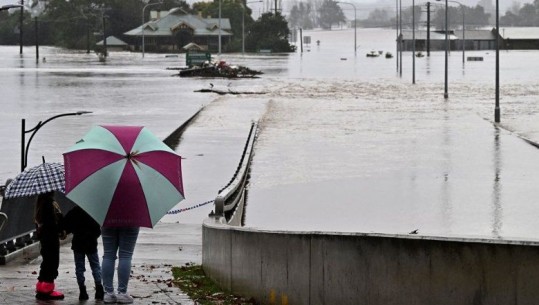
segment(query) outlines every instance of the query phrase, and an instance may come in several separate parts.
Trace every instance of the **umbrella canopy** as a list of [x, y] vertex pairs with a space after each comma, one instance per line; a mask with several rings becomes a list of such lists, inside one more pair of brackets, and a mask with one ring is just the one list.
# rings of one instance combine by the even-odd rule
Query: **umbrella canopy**
[[64, 165], [60, 163], [42, 163], [41, 165], [26, 169], [14, 178], [6, 187], [4, 194], [4, 198], [9, 199], [9, 198], [33, 196], [44, 193], [55, 191], [64, 192], [65, 178], [64, 169]]
[[95, 126], [82, 139], [64, 153], [64, 160], [66, 172], [66, 196], [77, 204], [95, 219], [100, 225], [112, 227], [119, 226], [128, 226], [153, 227], [167, 212], [184, 198], [181, 168], [181, 157], [174, 152], [146, 128], [141, 126]]

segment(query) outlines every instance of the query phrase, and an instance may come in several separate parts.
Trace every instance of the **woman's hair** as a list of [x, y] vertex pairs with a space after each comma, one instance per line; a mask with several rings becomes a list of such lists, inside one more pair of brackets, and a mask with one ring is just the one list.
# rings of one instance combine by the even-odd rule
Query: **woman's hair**
[[34, 223], [44, 223], [44, 217], [56, 217], [56, 211], [60, 211], [58, 204], [54, 201], [53, 196], [54, 198], [54, 192], [49, 192], [38, 195], [37, 201], [35, 206], [34, 215]]

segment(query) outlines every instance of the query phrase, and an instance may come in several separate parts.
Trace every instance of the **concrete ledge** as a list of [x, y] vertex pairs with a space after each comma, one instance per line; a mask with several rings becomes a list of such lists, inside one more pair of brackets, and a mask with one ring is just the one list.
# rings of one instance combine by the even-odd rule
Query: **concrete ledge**
[[539, 247], [539, 239], [534, 240], [530, 239], [512, 238], [487, 238], [482, 236], [468, 235], [464, 236], [460, 235], [456, 236], [435, 236], [408, 234], [395, 234], [375, 233], [353, 232], [334, 232], [312, 231], [301, 231], [267, 230], [245, 227], [230, 226], [224, 223], [208, 217], [203, 223], [203, 227], [212, 227], [216, 229], [258, 233], [265, 233], [291, 235], [323, 235], [346, 236], [357, 236], [391, 238], [397, 238], [417, 240], [417, 239], [422, 240], [445, 241], [452, 242], [475, 243], [500, 244], [511, 245], [518, 245], [535, 246]]
[[40, 246], [39, 242], [36, 242], [24, 247], [16, 250], [5, 255], [0, 256], [0, 265], [5, 265], [11, 262], [19, 259], [30, 260], [40, 255]]
[[[28, 261], [37, 258], [40, 254], [40, 245], [39, 240], [33, 243], [21, 248], [9, 253], [5, 255], [0, 255], [0, 265], [5, 265], [11, 262], [15, 262], [17, 261], [24, 260]], [[61, 246], [67, 243], [70, 243], [72, 239], [72, 235], [69, 235], [65, 240], [61, 240], [60, 243]]]
[[539, 241], [490, 239], [478, 237], [446, 237], [387, 234], [266, 231], [249, 228], [240, 228], [224, 225], [213, 219], [208, 219], [203, 226], [203, 253], [202, 262], [205, 273], [222, 286], [239, 295], [254, 298], [262, 304], [355, 305], [359, 304], [382, 305], [394, 304], [419, 305], [450, 305], [459, 304], [504, 305], [537, 304], [539, 300]]

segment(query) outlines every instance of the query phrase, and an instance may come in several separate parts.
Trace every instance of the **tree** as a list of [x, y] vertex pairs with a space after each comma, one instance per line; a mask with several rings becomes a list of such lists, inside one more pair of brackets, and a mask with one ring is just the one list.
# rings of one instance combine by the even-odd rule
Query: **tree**
[[[102, 31], [104, 26], [106, 36], [113, 35], [119, 37], [125, 32], [140, 25], [141, 21], [141, 13], [144, 6], [148, 3], [155, 3], [159, 1], [155, 0], [150, 0], [150, 2], [139, 0], [126, 1], [122, 0], [49, 0], [46, 5], [43, 14], [39, 17], [40, 27], [40, 37], [41, 43], [50, 44], [63, 47], [81, 49], [87, 48], [88, 40], [89, 35], [90, 44], [94, 47], [96, 41], [103, 39]], [[189, 12], [190, 10], [189, 5], [183, 0], [164, 0], [162, 5], [152, 7], [161, 10], [168, 10], [172, 8], [179, 7]], [[92, 33], [101, 33], [95, 37]], [[149, 15], [149, 10], [144, 11]]]
[[295, 5], [293, 6], [289, 15], [288, 20], [290, 27], [293, 28], [311, 29], [315, 26], [313, 24], [312, 11], [312, 7], [311, 3], [300, 2], [299, 5]]
[[[484, 27], [489, 25], [489, 19], [490, 15], [486, 13], [482, 6], [478, 5], [472, 8], [464, 5], [466, 27], [467, 29]], [[448, 25], [450, 29], [462, 25], [462, 9], [459, 5], [459, 7], [449, 7], [448, 13], [449, 17]], [[437, 29], [442, 30], [445, 28], [445, 9], [438, 9], [432, 19], [433, 23]]]
[[389, 13], [386, 9], [375, 9], [374, 11], [370, 12], [368, 18], [362, 22], [362, 25], [366, 27], [382, 27], [390, 25], [393, 25], [393, 23], [390, 23], [391, 19]]
[[520, 10], [522, 6], [522, 4], [517, 2], [513, 2], [510, 8], [509, 12], [513, 13], [514, 14], [518, 14], [518, 13]]
[[301, 17], [299, 9], [297, 5], [294, 5], [291, 10], [289, 16], [288, 14], [288, 19], [289, 25], [293, 28], [299, 27], [299, 22]]
[[209, 9], [209, 6], [213, 4], [209, 2], [194, 2], [192, 6], [192, 11], [193, 9], [194, 13], [198, 13], [200, 12], [202, 14], [207, 13]]
[[[221, 5], [221, 18], [229, 18], [233, 36], [231, 41], [226, 44], [226, 51], [240, 51], [242, 47], [242, 42], [243, 34], [242, 27], [244, 22], [246, 30], [254, 21], [251, 15], [253, 11], [247, 6], [243, 7], [243, 0], [222, 0]], [[193, 10], [201, 13], [202, 16], [206, 18], [211, 16], [213, 18], [218, 18], [219, 14], [219, 0], [214, 0], [214, 2], [206, 3], [202, 3], [200, 2], [193, 4]], [[242, 20], [242, 13], [244, 15]]]
[[534, 0], [533, 3], [528, 3], [521, 5], [514, 3], [510, 10], [505, 13], [505, 15], [500, 17], [500, 24], [506, 26], [539, 26], [539, 0]]
[[331, 29], [333, 24], [337, 24], [344, 23], [346, 19], [342, 10], [338, 5], [336, 1], [330, 0], [324, 0], [324, 1], [319, 9], [319, 18], [320, 26], [324, 29]]
[[[413, 9], [412, 6], [402, 10], [402, 21], [403, 27], [409, 28], [413, 28], [411, 27], [415, 18], [415, 23], [416, 28], [418, 28], [418, 24], [420, 23], [422, 11], [421, 13], [421, 6], [416, 5]], [[415, 17], [414, 19], [414, 10], [415, 8]]]
[[[0, 24], [0, 45], [14, 45], [19, 43], [19, 36], [18, 32], [20, 24], [20, 9], [12, 9], [8, 10], [0, 11], [0, 20], [2, 21]], [[26, 11], [24, 19], [30, 18], [30, 16]]]
[[522, 26], [537, 26], [538, 24], [538, 19], [536, 6], [528, 3], [523, 5], [519, 12], [518, 16], [519, 20], [519, 25]]
[[507, 11], [505, 15], [500, 17], [499, 22], [501, 27], [502, 26], [517, 26], [519, 22], [519, 17], [516, 15], [511, 11]]
[[301, 28], [306, 29], [310, 29], [314, 28], [313, 13], [313, 11], [311, 3], [306, 3], [305, 5], [302, 1], [299, 8], [301, 15], [300, 26]]
[[246, 36], [246, 41], [245, 45], [247, 50], [252, 51], [258, 51], [262, 49], [268, 49], [274, 52], [292, 52], [296, 49], [288, 41], [288, 37], [290, 33], [287, 22], [283, 16], [278, 12], [275, 14], [268, 12], [261, 15], [259, 19], [254, 22], [248, 29]]
[[490, 23], [489, 18], [490, 20], [490, 14], [486, 13], [484, 7], [478, 5], [472, 8], [468, 7], [465, 6], [465, 15], [467, 22], [467, 27], [479, 28], [481, 27], [488, 26]]
[[[46, 9], [40, 19], [41, 27], [46, 29], [47, 33], [46, 37], [40, 37], [51, 44], [62, 47], [83, 49], [87, 47], [87, 41], [88, 33], [101, 32], [102, 28], [102, 3], [92, 3], [82, 0], [73, 0], [68, 2], [60, 0], [52, 0], [47, 3]], [[91, 43], [95, 44], [96, 37], [90, 35]]]

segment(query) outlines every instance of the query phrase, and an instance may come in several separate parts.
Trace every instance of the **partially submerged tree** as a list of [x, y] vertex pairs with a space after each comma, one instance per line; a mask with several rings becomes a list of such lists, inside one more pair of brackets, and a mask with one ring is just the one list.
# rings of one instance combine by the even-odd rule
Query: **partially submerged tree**
[[311, 3], [307, 2], [308, 3], [301, 2], [297, 5], [293, 6], [289, 15], [288, 20], [290, 28], [295, 28], [310, 29], [314, 28], [313, 14], [312, 7]]
[[339, 24], [346, 22], [346, 19], [342, 10], [338, 5], [336, 1], [330, 0], [324, 0], [324, 1], [319, 9], [319, 20], [320, 26], [324, 29], [331, 29], [332, 25]]
[[288, 40], [290, 33], [287, 22], [283, 16], [278, 12], [275, 14], [269, 12], [261, 15], [261, 17], [252, 24], [248, 30], [246, 42], [246, 49], [250, 51], [258, 51], [264, 49], [270, 50], [273, 52], [291, 52], [295, 51], [295, 47], [291, 45]]

